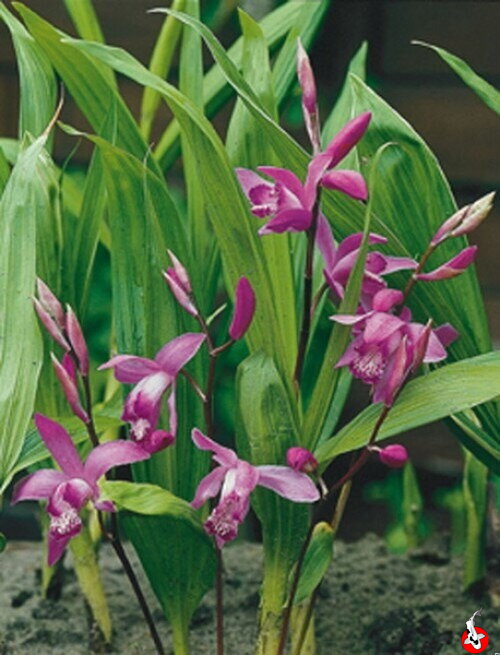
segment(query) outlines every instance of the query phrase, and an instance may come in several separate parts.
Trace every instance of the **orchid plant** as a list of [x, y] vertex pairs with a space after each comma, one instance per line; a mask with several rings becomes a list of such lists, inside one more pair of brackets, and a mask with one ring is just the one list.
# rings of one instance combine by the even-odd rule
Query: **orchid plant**
[[[98, 569], [98, 543], [105, 540], [114, 549], [130, 581], [157, 653], [166, 653], [164, 642], [123, 543], [125, 535], [134, 547], [170, 625], [175, 655], [189, 653], [189, 620], [206, 592], [216, 587], [216, 655], [224, 655], [224, 551], [235, 540], [252, 507], [262, 527], [264, 563], [255, 655], [314, 654], [313, 616], [318, 587], [332, 559], [334, 538], [349, 507], [348, 496], [355, 476], [373, 455], [388, 468], [412, 470], [405, 444], [378, 442], [438, 419], [452, 420], [465, 453], [465, 478], [481, 491], [471, 506], [478, 529], [469, 535], [464, 580], [466, 586], [485, 575], [480, 541], [486, 516], [485, 491], [490, 471], [498, 471], [498, 415], [493, 400], [500, 395], [500, 356], [492, 350], [473, 266], [478, 249], [465, 241], [487, 216], [494, 200], [491, 193], [458, 210], [438, 163], [417, 134], [356, 75], [350, 75], [335, 107], [322, 128], [313, 69], [306, 51], [328, 3], [287, 2], [259, 24], [241, 11], [242, 39], [227, 52], [200, 19], [199, 0], [175, 1], [167, 14], [148, 69], [125, 51], [105, 45], [92, 6], [65, 0], [80, 38], [69, 37], [22, 4], [16, 4], [23, 23], [0, 2], [0, 13], [19, 51], [22, 98], [21, 142], [8, 153], [0, 140], [0, 210], [5, 217], [0, 274], [4, 303], [22, 330], [6, 321], [1, 332], [5, 422], [0, 433], [0, 481], [4, 491], [15, 474], [29, 470], [13, 487], [12, 502], [40, 500], [48, 516], [48, 567], [60, 566], [68, 546], [86, 550], [79, 577]], [[51, 141], [62, 105], [56, 109], [56, 73], [96, 133], [87, 135], [59, 122], [61, 129], [96, 146], [83, 190], [50, 159]], [[100, 357], [91, 332], [93, 272], [98, 270], [97, 252], [111, 265], [111, 317], [105, 319], [110, 354]], [[278, 107], [296, 73], [309, 151], [304, 150], [277, 122]], [[238, 94], [225, 144], [210, 122], [211, 104], [222, 103], [226, 84]], [[338, 428], [353, 377], [368, 385], [369, 404], [355, 419]], [[117, 90], [116, 72], [144, 86], [141, 119], [137, 124]], [[183, 216], [165, 182], [180, 145], [188, 202]], [[221, 363], [235, 390], [229, 418], [235, 438], [221, 431]], [[155, 148], [147, 146], [160, 99], [167, 103], [174, 117]], [[180, 88], [165, 81], [176, 44], [180, 49]], [[106, 604], [101, 585], [81, 585], [92, 609]], [[201, 43], [206, 43], [216, 63], [203, 82]], [[93, 613], [106, 641], [112, 634], [99, 611]], [[363, 75], [365, 50], [356, 55], [351, 69]], [[28, 84], [41, 100], [36, 112], [29, 106]], [[271, 70], [269, 52], [288, 34]]]

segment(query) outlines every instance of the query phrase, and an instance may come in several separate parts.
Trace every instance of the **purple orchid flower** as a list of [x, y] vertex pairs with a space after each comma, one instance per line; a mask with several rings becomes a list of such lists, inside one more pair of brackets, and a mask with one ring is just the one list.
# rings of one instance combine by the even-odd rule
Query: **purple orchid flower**
[[[175, 401], [176, 379], [182, 368], [195, 356], [206, 337], [200, 333], [186, 333], [165, 344], [156, 355], [154, 360], [131, 355], [118, 355], [99, 367], [99, 370], [114, 368], [116, 379], [123, 383], [136, 385], [126, 399], [122, 419], [131, 424], [131, 437], [150, 453], [154, 453], [170, 445], [174, 441], [177, 429], [177, 418]], [[170, 423], [168, 432], [156, 429], [159, 418], [162, 397], [170, 386], [171, 390], [168, 400], [169, 416]]]
[[383, 289], [373, 296], [372, 309], [365, 313], [354, 315], [334, 315], [331, 319], [342, 324], [354, 326], [355, 337], [335, 367], [348, 366], [353, 376], [372, 386], [373, 403], [383, 402], [386, 406], [391, 406], [406, 377], [422, 363], [438, 362], [446, 358], [446, 347], [458, 337], [456, 330], [449, 324], [445, 324], [433, 330], [430, 322], [426, 325], [411, 321], [411, 311], [404, 307], [399, 316], [389, 313], [403, 301], [403, 294], [399, 291], [391, 289]]
[[[335, 242], [329, 222], [323, 215], [319, 217], [316, 242], [325, 262], [324, 275], [329, 286], [339, 300], [344, 297], [345, 289], [352, 270], [357, 260], [363, 236], [362, 233], [356, 233], [347, 237], [337, 246]], [[360, 300], [362, 308], [371, 307], [371, 300], [376, 293], [387, 287], [387, 283], [380, 277], [397, 271], [417, 268], [417, 262], [411, 258], [388, 256], [376, 251], [368, 253], [366, 260]], [[369, 233], [369, 244], [386, 244], [388, 239], [375, 233]]]
[[214, 452], [213, 460], [219, 465], [201, 480], [191, 505], [198, 509], [209, 499], [214, 497], [221, 491], [219, 502], [205, 522], [205, 529], [207, 533], [214, 536], [219, 549], [226, 543], [236, 538], [239, 524], [241, 524], [248, 512], [250, 504], [250, 495], [257, 485], [265, 487], [294, 502], [314, 502], [319, 499], [319, 493], [314, 484], [306, 475], [285, 466], [254, 466], [247, 462], [238, 458], [237, 454], [231, 449], [218, 444], [197, 429], [193, 429], [191, 438], [199, 449]]
[[272, 217], [259, 231], [260, 235], [289, 231], [298, 232], [307, 230], [311, 225], [319, 186], [340, 191], [356, 199], [366, 200], [368, 193], [366, 184], [361, 174], [356, 171], [344, 170], [330, 170], [342, 160], [363, 136], [371, 118], [371, 113], [365, 113], [350, 121], [333, 139], [324, 152], [317, 154], [310, 162], [304, 185], [295, 174], [286, 169], [269, 166], [258, 167], [259, 171], [272, 178], [274, 182], [266, 180], [253, 171], [242, 168], [235, 169], [244, 192], [252, 205], [251, 212], [259, 218]]
[[38, 430], [46, 446], [61, 470], [47, 469], [38, 470], [19, 481], [14, 488], [12, 503], [27, 500], [48, 500], [46, 510], [50, 517], [50, 526], [48, 536], [48, 563], [50, 567], [59, 560], [69, 540], [82, 530], [82, 522], [79, 513], [90, 500], [99, 511], [117, 511], [112, 502], [100, 499], [98, 480], [113, 467], [149, 459], [150, 454], [138, 445], [130, 442], [115, 441], [102, 444], [93, 449], [83, 463], [67, 431], [58, 423], [40, 414], [36, 414], [34, 418]]

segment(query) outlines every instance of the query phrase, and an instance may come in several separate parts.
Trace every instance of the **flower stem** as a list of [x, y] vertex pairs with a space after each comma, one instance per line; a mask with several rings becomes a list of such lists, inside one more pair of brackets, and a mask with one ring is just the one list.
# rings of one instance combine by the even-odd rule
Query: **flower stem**
[[429, 244], [426, 250], [421, 257], [417, 267], [409, 279], [403, 292], [403, 299], [400, 304], [404, 305], [417, 282], [418, 281], [415, 276], [419, 274], [423, 269], [427, 261], [436, 248], [436, 246]]
[[288, 601], [283, 617], [283, 621], [281, 629], [279, 645], [276, 655], [284, 655], [290, 622], [292, 610], [300, 578], [301, 571], [307, 551], [313, 532], [313, 524], [312, 524], [304, 541], [296, 564]]
[[216, 613], [217, 623], [216, 627], [217, 639], [217, 655], [224, 655], [224, 624], [223, 601], [223, 567], [222, 552], [220, 548], [216, 547], [217, 566], [216, 575]]
[[297, 358], [293, 377], [295, 386], [298, 393], [308, 341], [311, 323], [312, 293], [314, 250], [319, 212], [319, 208], [320, 196], [318, 191], [318, 196], [312, 212], [313, 216], [311, 225], [307, 232], [307, 244], [306, 259], [304, 273], [304, 297], [302, 321], [299, 338]]
[[[103, 536], [111, 544], [117, 555], [130, 582], [142, 611], [145, 620], [147, 624], [158, 655], [165, 655], [165, 651], [155, 625], [154, 620], [139, 582], [122, 544], [119, 533], [117, 517], [114, 513], [110, 513], [111, 519], [111, 533], [105, 527], [102, 513], [98, 511], [98, 518]], [[90, 419], [85, 423], [91, 444], [95, 447], [99, 446], [99, 441], [96, 430], [92, 410], [92, 399], [90, 381], [89, 376], [81, 374], [87, 414]], [[76, 361], [76, 356], [72, 354]]]

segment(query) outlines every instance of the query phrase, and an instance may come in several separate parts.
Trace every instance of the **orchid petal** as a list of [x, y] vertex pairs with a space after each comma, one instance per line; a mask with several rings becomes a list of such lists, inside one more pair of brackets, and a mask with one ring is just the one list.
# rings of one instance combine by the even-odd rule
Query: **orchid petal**
[[449, 323], [445, 323], [435, 329], [434, 333], [445, 347], [449, 346], [452, 343], [460, 336], [458, 331]]
[[202, 479], [197, 488], [195, 496], [191, 504], [195, 509], [197, 509], [204, 505], [207, 500], [214, 497], [218, 494], [223, 482], [227, 469], [224, 467], [218, 466]]
[[227, 469], [221, 493], [221, 500], [235, 492], [242, 501], [243, 506], [242, 516], [238, 517], [241, 521], [248, 510], [248, 503], [250, 495], [259, 482], [259, 474], [257, 468], [246, 461], [238, 459], [236, 463], [233, 467]]
[[163, 272], [163, 276], [176, 300], [187, 312], [193, 316], [197, 316], [198, 312], [188, 292], [180, 282], [174, 270], [170, 268]]
[[295, 502], [314, 502], [318, 500], [320, 495], [316, 487], [310, 478], [305, 474], [284, 466], [265, 465], [256, 467], [259, 473], [259, 479], [258, 484], [274, 491], [283, 497]]
[[396, 351], [392, 355], [381, 379], [374, 386], [373, 403], [383, 402], [389, 408], [394, 402], [396, 394], [401, 387], [409, 371], [409, 359], [407, 351], [407, 338], [405, 335], [401, 340]]
[[162, 395], [172, 382], [172, 378], [162, 370], [142, 379], [133, 389], [127, 397], [122, 416], [123, 420], [133, 422], [139, 419], [146, 419], [150, 427], [154, 427], [158, 419]]
[[151, 455], [156, 453], [172, 445], [175, 441], [175, 435], [165, 430], [156, 429], [149, 433], [140, 443], [144, 450]]
[[147, 376], [151, 375], [160, 371], [160, 366], [153, 360], [141, 357], [130, 355], [118, 355], [99, 367], [98, 370], [103, 370], [111, 368], [115, 368], [115, 376], [118, 381], [127, 384], [135, 384]]
[[94, 485], [99, 479], [103, 475], [112, 468], [148, 459], [150, 455], [141, 446], [133, 442], [129, 441], [116, 440], [99, 445], [92, 450], [87, 458], [84, 467], [84, 475], [89, 484]]
[[257, 170], [267, 175], [288, 189], [300, 201], [302, 200], [303, 192], [303, 185], [299, 178], [292, 172], [283, 168], [271, 166], [259, 166]]
[[68, 543], [72, 537], [71, 535], [65, 536], [56, 536], [49, 531], [48, 538], [48, 558], [47, 562], [49, 566], [53, 566], [61, 557]]
[[447, 356], [447, 352], [443, 345], [439, 339], [432, 330], [429, 335], [427, 346], [423, 359], [423, 363], [431, 363], [440, 361], [444, 360]]
[[382, 255], [385, 262], [385, 266], [382, 272], [383, 275], [391, 274], [391, 273], [402, 270], [413, 270], [417, 268], [418, 264], [415, 260], [410, 258], [404, 257], [399, 257]]
[[372, 116], [370, 112], [366, 112], [348, 122], [342, 129], [330, 142], [325, 151], [330, 157], [329, 169], [335, 166], [354, 148], [354, 146], [360, 141], [367, 129]]
[[40, 320], [51, 337], [57, 343], [66, 351], [70, 351], [70, 346], [56, 322], [39, 301], [35, 298], [32, 298], [36, 312]]
[[182, 368], [195, 356], [206, 337], [203, 333], [186, 333], [170, 341], [159, 351], [155, 357], [155, 361], [161, 366], [163, 370], [175, 378]]
[[275, 233], [282, 233], [286, 231], [298, 232], [307, 230], [310, 227], [312, 216], [311, 212], [305, 209], [290, 209], [281, 211], [257, 232], [262, 236]]
[[222, 446], [205, 435], [199, 430], [199, 429], [195, 428], [191, 432], [192, 440], [199, 449], [207, 451], [212, 451], [215, 455], [214, 459], [223, 466], [228, 467], [232, 467], [236, 466], [238, 459], [236, 454], [232, 449]]
[[77, 477], [65, 481], [59, 485], [49, 499], [46, 509], [49, 514], [54, 517], [63, 516], [70, 508], [76, 512], [80, 511], [85, 504], [94, 496], [95, 490], [87, 481], [82, 478], [75, 478]]
[[320, 186], [333, 190], [341, 191], [354, 199], [366, 201], [368, 197], [368, 188], [365, 180], [359, 172], [350, 170], [337, 170], [326, 173], [322, 178]]
[[23, 478], [15, 485], [12, 496], [12, 504], [26, 500], [39, 500], [49, 498], [53, 493], [58, 485], [68, 480], [68, 477], [61, 471], [53, 469], [41, 469]]
[[82, 475], [83, 471], [83, 464], [70, 436], [66, 430], [58, 423], [40, 414], [35, 414], [34, 419], [37, 428], [46, 446], [57, 463], [65, 474], [69, 477], [78, 477]]
[[398, 290], [388, 288], [377, 292], [373, 298], [373, 310], [377, 312], [387, 312], [403, 301], [404, 297], [403, 293]]
[[367, 320], [363, 335], [364, 340], [367, 344], [374, 343], [379, 343], [385, 340], [404, 325], [404, 323], [400, 318], [384, 312], [374, 312]]
[[252, 170], [244, 168], [236, 168], [235, 171], [239, 182], [246, 196], [248, 197], [250, 192], [254, 187], [262, 184], [266, 184], [271, 187], [272, 185]]
[[229, 334], [232, 340], [237, 340], [243, 337], [249, 327], [254, 315], [256, 302], [254, 290], [247, 278], [241, 277], [238, 282], [235, 293], [235, 306], [232, 321], [229, 330]]
[[307, 175], [304, 187], [303, 198], [303, 202], [306, 209], [310, 211], [312, 210], [316, 202], [318, 193], [318, 187], [324, 174], [329, 167], [330, 163], [330, 158], [328, 154], [324, 153], [320, 153], [314, 157], [309, 164]]
[[89, 423], [89, 416], [81, 404], [77, 385], [75, 380], [68, 371], [68, 361], [72, 361], [70, 357], [67, 357], [66, 362], [66, 367], [58, 361], [54, 354], [51, 352], [51, 358], [54, 370], [63, 390], [65, 396], [74, 414], [85, 423]]
[[323, 214], [319, 214], [316, 236], [316, 244], [324, 259], [327, 271], [333, 269], [336, 259], [336, 247], [332, 231], [329, 222]]
[[[344, 239], [342, 241], [339, 245], [337, 255], [339, 260], [343, 258], [348, 254], [360, 247], [363, 237], [363, 232], [359, 232], [350, 235]], [[377, 234], [378, 233], [369, 233], [368, 242], [371, 245], [387, 243], [387, 238]]]

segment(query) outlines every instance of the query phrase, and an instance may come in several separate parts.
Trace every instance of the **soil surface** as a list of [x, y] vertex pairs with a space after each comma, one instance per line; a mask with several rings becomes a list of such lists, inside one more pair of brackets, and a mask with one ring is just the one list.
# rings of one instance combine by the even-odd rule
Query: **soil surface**
[[[492, 607], [488, 596], [462, 594], [460, 560], [451, 561], [438, 549], [404, 557], [389, 554], [379, 538], [369, 535], [357, 543], [336, 545], [334, 562], [320, 593], [316, 623], [318, 642], [317, 655], [457, 655], [464, 652], [460, 640], [467, 619], [479, 608], [484, 608], [478, 624], [488, 631], [490, 641], [487, 655], [500, 651], [500, 612]], [[11, 543], [0, 558], [0, 655], [86, 655], [93, 652], [89, 644], [86, 611], [74, 576], [69, 567], [60, 601], [45, 600], [40, 597], [36, 572], [41, 557], [39, 545], [27, 542]], [[262, 551], [258, 545], [247, 544], [226, 548], [224, 552], [226, 569], [225, 592], [226, 655], [252, 655], [253, 649]], [[100, 555], [115, 628], [114, 645], [108, 652], [118, 655], [147, 655], [155, 653], [128, 582], [111, 550], [104, 546]], [[214, 655], [214, 598], [208, 593], [193, 620], [191, 643], [193, 655]], [[160, 631], [170, 652], [168, 627], [156, 602], [148, 588], [148, 593]]]

